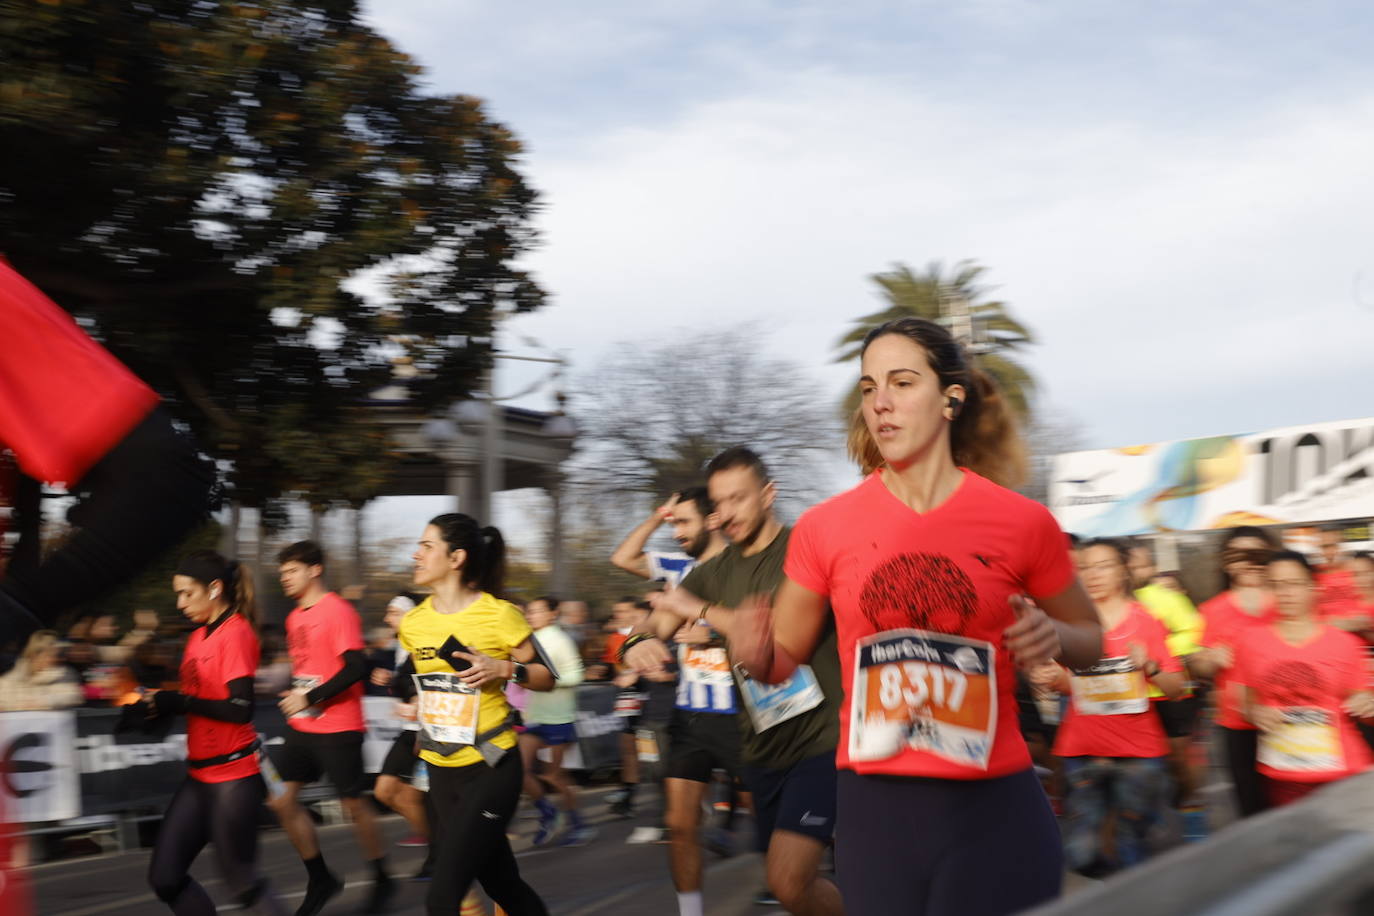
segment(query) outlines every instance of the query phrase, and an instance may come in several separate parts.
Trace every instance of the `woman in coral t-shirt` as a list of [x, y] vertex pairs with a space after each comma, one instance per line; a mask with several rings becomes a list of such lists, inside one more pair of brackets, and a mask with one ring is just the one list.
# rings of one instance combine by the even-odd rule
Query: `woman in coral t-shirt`
[[868, 475], [860, 485], [804, 513], [792, 533], [782, 584], [771, 614], [760, 604], [744, 612], [731, 646], [735, 659], [754, 678], [776, 684], [811, 656], [831, 612], [837, 629], [845, 690], [837, 764], [839, 770], [836, 845], [840, 887], [848, 914], [997, 914], [1018, 912], [1058, 896], [1064, 862], [1057, 827], [1018, 728], [1015, 670], [1059, 658], [1076, 667], [1092, 665], [1101, 655], [1101, 627], [1069, 560], [1066, 537], [1046, 509], [992, 481], [1013, 482], [1025, 464], [1013, 422], [996, 387], [940, 325], [918, 319], [899, 319], [872, 330], [862, 344], [861, 406], [851, 426], [850, 451]]
[[147, 874], [155, 894], [176, 914], [214, 914], [217, 909], [203, 886], [189, 872], [192, 863], [207, 843], [213, 843], [225, 886], [242, 907], [284, 916], [288, 909], [272, 891], [257, 866], [258, 821], [267, 790], [259, 766], [259, 741], [252, 722], [254, 676], [260, 657], [251, 573], [211, 550], [194, 551], [180, 562], [172, 581], [179, 609], [197, 627], [188, 638], [180, 669], [180, 690], [158, 690], [148, 698], [150, 717], [187, 715], [188, 776], [167, 806]]
[[[1146, 857], [1146, 834], [1158, 817], [1168, 783], [1169, 744], [1159, 716], [1151, 706], [1149, 684], [1157, 686], [1166, 698], [1157, 702], [1173, 702], [1186, 694], [1186, 680], [1179, 660], [1169, 652], [1165, 627], [1132, 597], [1125, 548], [1115, 541], [1095, 540], [1079, 546], [1079, 576], [1096, 607], [1104, 632], [1104, 658], [1093, 666], [1073, 670], [1054, 665], [1032, 672], [1033, 681], [1071, 696], [1053, 751], [1062, 758], [1068, 787], [1065, 844], [1069, 867], [1093, 878], [1140, 863]], [[1109, 814], [1114, 814], [1115, 857], [1108, 857], [1102, 846], [1102, 828]]]
[[1244, 715], [1259, 731], [1257, 765], [1273, 805], [1294, 801], [1322, 785], [1367, 769], [1371, 763], [1370, 750], [1355, 729], [1354, 718], [1374, 718], [1374, 696], [1364, 664], [1363, 647], [1357, 637], [1320, 622], [1317, 611], [1318, 592], [1312, 567], [1301, 553], [1281, 550], [1268, 563], [1268, 579], [1277, 603], [1278, 617], [1270, 626], [1251, 628], [1237, 646], [1234, 679], [1245, 693]]
[[1254, 526], [1242, 526], [1227, 531], [1220, 553], [1226, 590], [1199, 606], [1206, 625], [1199, 643], [1204, 647], [1192, 656], [1189, 664], [1200, 677], [1213, 677], [1216, 712], [1215, 721], [1226, 749], [1227, 762], [1239, 813], [1245, 818], [1267, 808], [1264, 791], [1255, 769], [1257, 738], [1254, 728], [1243, 715], [1243, 694], [1232, 681], [1236, 647], [1249, 629], [1271, 623], [1275, 615], [1273, 596], [1268, 592], [1264, 570], [1275, 546], [1266, 532]]

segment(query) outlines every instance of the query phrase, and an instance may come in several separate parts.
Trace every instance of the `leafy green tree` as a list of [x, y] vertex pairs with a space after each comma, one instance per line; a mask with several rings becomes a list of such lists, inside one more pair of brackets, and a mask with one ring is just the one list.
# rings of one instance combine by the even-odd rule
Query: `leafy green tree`
[[0, 252], [162, 393], [211, 454], [226, 461], [234, 495], [258, 507], [287, 492], [305, 492], [313, 504], [360, 503], [375, 493], [389, 460], [384, 438], [357, 404], [389, 379], [393, 360], [408, 356], [419, 372], [410, 393], [422, 408], [465, 396], [489, 361], [494, 317], [541, 306], [544, 293], [514, 262], [531, 244], [535, 196], [516, 169], [521, 144], [472, 97], [423, 95], [417, 87], [420, 68], [367, 26], [351, 0], [199, 2], [188, 0], [70, 0], [61, 3], [0, 0]]
[[[880, 310], [854, 320], [854, 326], [835, 345], [840, 351], [836, 363], [857, 359], [864, 337], [873, 328], [893, 319], [915, 317], [945, 323], [977, 356], [978, 363], [996, 381], [1014, 410], [1025, 420], [1029, 415], [1036, 384], [1030, 372], [1016, 359], [1020, 351], [1035, 343], [1031, 330], [1011, 316], [1007, 302], [985, 299], [988, 290], [978, 283], [986, 268], [966, 259], [957, 263], [948, 275], [940, 262], [931, 262], [923, 273], [916, 273], [906, 264], [896, 263], [891, 270], [870, 277], [879, 288], [886, 305]], [[847, 395], [842, 408], [847, 418], [858, 405], [857, 387]]]

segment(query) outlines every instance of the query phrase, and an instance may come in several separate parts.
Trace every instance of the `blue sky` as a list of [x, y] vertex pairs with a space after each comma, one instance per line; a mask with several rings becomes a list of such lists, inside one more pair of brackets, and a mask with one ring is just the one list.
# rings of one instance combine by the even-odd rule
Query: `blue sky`
[[1029, 358], [1053, 410], [1076, 418], [1087, 446], [1108, 446], [1374, 415], [1368, 395], [1374, 333], [1374, 14], [1366, 3], [1086, 2], [610, 2], [496, 4], [449, 0], [386, 0], [368, 5], [371, 23], [424, 66], [431, 91], [476, 94], [525, 141], [524, 173], [543, 194], [542, 247], [528, 261], [554, 299], [545, 311], [510, 323], [590, 370], [616, 340], [668, 340], [675, 329], [705, 328], [751, 318], [777, 330], [759, 345], [799, 361], [832, 393], [852, 383], [853, 369], [829, 365], [832, 341], [876, 303], [866, 276], [891, 264], [972, 258], [986, 265], [997, 293], [1042, 339]]

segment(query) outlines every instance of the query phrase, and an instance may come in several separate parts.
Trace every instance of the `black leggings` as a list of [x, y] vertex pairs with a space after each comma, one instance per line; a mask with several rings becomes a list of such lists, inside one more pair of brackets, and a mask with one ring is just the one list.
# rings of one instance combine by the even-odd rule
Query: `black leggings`
[[1225, 748], [1228, 767], [1240, 816], [1248, 817], [1266, 810], [1269, 806], [1263, 781], [1257, 770], [1257, 754], [1258, 732], [1252, 729], [1236, 729], [1219, 726]]
[[236, 900], [245, 907], [256, 905], [261, 913], [284, 915], [288, 912], [256, 871], [258, 816], [266, 791], [261, 776], [254, 776], [218, 783], [204, 783], [188, 776], [172, 799], [161, 824], [149, 866], [148, 881], [157, 895], [178, 916], [215, 916], [217, 908], [202, 886], [189, 876], [190, 865], [208, 842], [213, 843], [223, 881]]
[[426, 903], [429, 916], [449, 916], [456, 912], [474, 880], [478, 881], [489, 896], [510, 916], [547, 916], [547, 909], [537, 894], [522, 878], [505, 832], [520, 798], [524, 770], [518, 750], [512, 749], [493, 767], [483, 763], [459, 767], [429, 766], [430, 798], [433, 804], [432, 843], [437, 843], [432, 878]]
[[1064, 863], [1060, 835], [1054, 816], [1033, 769], [984, 781], [859, 775], [849, 770], [839, 770], [835, 850], [840, 890], [848, 916], [1007, 916], [1053, 900], [1060, 894]]

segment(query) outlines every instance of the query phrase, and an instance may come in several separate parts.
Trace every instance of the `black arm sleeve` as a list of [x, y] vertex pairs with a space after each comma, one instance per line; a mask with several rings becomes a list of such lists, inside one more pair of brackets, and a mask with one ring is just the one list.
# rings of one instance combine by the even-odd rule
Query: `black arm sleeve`
[[155, 409], [85, 475], [72, 492], [82, 495], [68, 519], [79, 530], [59, 548], [45, 557], [38, 547], [36, 483], [26, 488], [35, 498], [17, 505], [20, 540], [0, 585], [0, 642], [23, 636], [36, 625], [49, 625], [63, 612], [106, 591], [132, 577], [207, 516], [215, 470], [197, 454], [195, 448], [176, 431], [166, 411]]
[[396, 670], [391, 685], [392, 695], [405, 702], [410, 702], [414, 697], [416, 692], [412, 676], [416, 673], [412, 656], [407, 656], [405, 660]]
[[350, 650], [342, 653], [343, 666], [333, 677], [310, 690], [306, 695], [307, 702], [312, 706], [330, 699], [366, 677], [370, 668], [365, 653], [361, 650]]
[[237, 724], [252, 722], [254, 681], [253, 677], [242, 677], [227, 682], [229, 695], [228, 699], [214, 700], [190, 696], [177, 691], [160, 691], [153, 696], [153, 703], [159, 715], [190, 713], [204, 717]]

